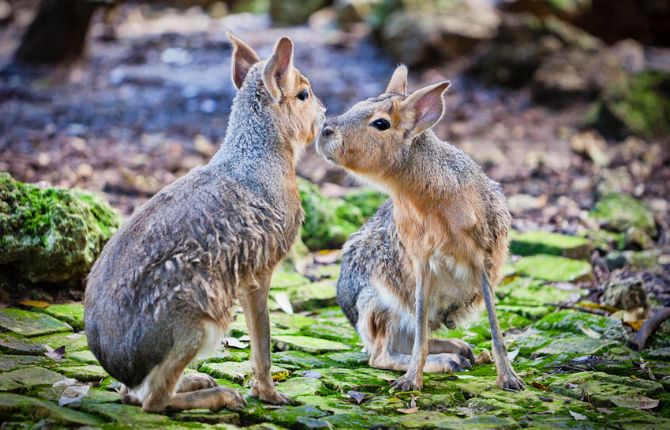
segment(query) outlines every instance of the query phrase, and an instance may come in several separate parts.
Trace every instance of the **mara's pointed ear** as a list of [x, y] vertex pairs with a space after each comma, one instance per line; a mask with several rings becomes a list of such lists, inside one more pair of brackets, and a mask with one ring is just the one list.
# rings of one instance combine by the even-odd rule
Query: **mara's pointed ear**
[[289, 37], [282, 37], [276, 44], [272, 55], [267, 61], [263, 71], [263, 82], [273, 100], [277, 102], [281, 99], [282, 91], [289, 82], [289, 78], [293, 72], [293, 43]]
[[232, 78], [235, 85], [238, 89], [241, 87], [248, 72], [252, 66], [260, 61], [258, 54], [248, 45], [228, 31], [228, 36], [234, 48], [232, 58]]
[[408, 71], [407, 67], [403, 65], [399, 65], [394, 72], [388, 85], [386, 89], [385, 93], [394, 93], [403, 95], [406, 94], [407, 82], [407, 77]]
[[404, 136], [413, 138], [429, 129], [438, 122], [442, 115], [444, 110], [444, 104], [442, 95], [450, 85], [449, 81], [444, 81], [439, 83], [425, 87], [414, 92], [402, 102], [402, 112], [404, 120], [409, 125]]

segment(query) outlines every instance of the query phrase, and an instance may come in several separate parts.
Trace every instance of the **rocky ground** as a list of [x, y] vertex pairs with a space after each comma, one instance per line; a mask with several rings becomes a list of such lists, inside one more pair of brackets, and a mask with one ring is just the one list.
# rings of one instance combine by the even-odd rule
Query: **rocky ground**
[[[92, 426], [106, 428], [235, 428], [241, 426], [266, 429], [293, 428], [538, 428], [545, 427], [594, 428], [660, 428], [670, 425], [670, 336], [670, 325], [665, 325], [644, 353], [633, 352], [626, 344], [631, 329], [618, 318], [603, 316], [617, 301], [601, 307], [582, 300], [589, 294], [575, 282], [594, 276], [589, 262], [543, 254], [525, 256], [507, 267], [508, 277], [498, 291], [498, 316], [506, 336], [513, 365], [528, 385], [524, 392], [507, 392], [496, 387], [494, 365], [485, 362], [474, 366], [471, 371], [454, 374], [427, 374], [423, 392], [393, 392], [388, 384], [401, 374], [370, 368], [357, 336], [336, 304], [334, 283], [339, 269], [337, 264], [312, 264], [304, 277], [294, 272], [279, 272], [273, 278], [271, 307], [274, 377], [279, 391], [294, 397], [296, 405], [279, 407], [263, 404], [248, 398], [248, 407], [238, 411], [223, 410], [215, 413], [200, 410], [164, 415], [145, 414], [140, 408], [119, 403], [118, 383], [108, 376], [88, 350], [82, 328], [83, 310], [81, 304], [52, 305], [36, 301], [0, 310], [0, 371], [0, 412], [5, 428], [29, 428], [34, 425]], [[211, 374], [221, 386], [234, 387], [247, 394], [250, 375], [248, 335], [242, 314], [238, 312], [225, 348], [190, 365], [189, 370]], [[476, 355], [490, 348], [490, 336], [485, 314], [466, 327], [436, 332], [437, 337], [461, 337], [474, 346]], [[515, 251], [527, 254], [546, 246], [547, 240], [536, 236], [515, 240]], [[563, 237], [551, 237], [554, 253], [578, 252], [582, 244]], [[559, 303], [574, 303], [593, 314], [562, 307]], [[316, 261], [332, 261], [336, 254], [317, 253]]]
[[[627, 137], [611, 135], [592, 116], [594, 111], [625, 115], [627, 104], [611, 104], [603, 77], [619, 76], [620, 68], [605, 68], [615, 75], [595, 73], [619, 59], [638, 69], [670, 70], [669, 52], [628, 43], [610, 48], [587, 36], [565, 37], [565, 28], [554, 23], [541, 25], [507, 17], [501, 25], [499, 45], [480, 44], [470, 54], [410, 72], [410, 90], [446, 77], [454, 83], [447, 98], [447, 113], [435, 132], [472, 155], [492, 177], [502, 183], [514, 216], [511, 252], [504, 283], [497, 290], [499, 315], [514, 365], [529, 387], [521, 394], [496, 389], [494, 366], [483, 361], [470, 371], [452, 375], [428, 375], [422, 393], [393, 393], [388, 385], [399, 374], [370, 368], [356, 335], [333, 300], [339, 253], [319, 250], [338, 247], [379, 204], [379, 194], [357, 190], [355, 182], [308, 150], [300, 163], [300, 174], [317, 185], [301, 182], [301, 194], [308, 217], [301, 236], [312, 254], [300, 250], [273, 280], [272, 305], [274, 374], [279, 390], [294, 397], [296, 405], [278, 408], [253, 401], [242, 411], [195, 411], [169, 415], [150, 415], [120, 403], [116, 383], [95, 363], [82, 332], [82, 313], [80, 288], [31, 290], [31, 282], [0, 268], [0, 414], [5, 428], [59, 427], [148, 428], [248, 427], [265, 428], [574, 428], [661, 428], [670, 424], [670, 323], [663, 324], [643, 353], [631, 350], [628, 341], [657, 307], [670, 305], [669, 162], [664, 128], [644, 128], [644, 121], [613, 121], [620, 126], [637, 129]], [[296, 65], [307, 75], [331, 114], [338, 114], [360, 99], [382, 92], [396, 62], [374, 43], [367, 27], [354, 25], [345, 32], [333, 26], [327, 13], [314, 14], [308, 26], [273, 28], [265, 15], [238, 14], [221, 17], [220, 11], [176, 10], [131, 4], [121, 8], [111, 38], [109, 26], [98, 15], [91, 30], [86, 59], [67, 67], [24, 68], [11, 63], [11, 55], [32, 14], [29, 8], [15, 8], [13, 21], [0, 29], [0, 170], [21, 181], [87, 189], [106, 199], [125, 217], [163, 186], [210, 158], [225, 132], [229, 106], [235, 92], [230, 81], [230, 47], [224, 34], [229, 28], [266, 56], [279, 35], [290, 34], [296, 45]], [[191, 370], [212, 374], [220, 384], [249, 392], [248, 337], [239, 312], [226, 348], [192, 365]], [[437, 336], [462, 338], [474, 346], [477, 354], [491, 347], [486, 314], [462, 328], [437, 332]], [[13, 225], [4, 205], [0, 205], [0, 231]], [[514, 82], [529, 66], [536, 70], [527, 82]], [[563, 51], [573, 51], [566, 64], [557, 64]], [[665, 107], [645, 101], [642, 105], [661, 113]], [[412, 25], [409, 13], [393, 25]], [[3, 259], [9, 255], [7, 240], [0, 241]], [[562, 101], [559, 107], [546, 104], [546, 98]], [[392, 26], [383, 37], [393, 42]], [[524, 45], [521, 57], [511, 46]]]

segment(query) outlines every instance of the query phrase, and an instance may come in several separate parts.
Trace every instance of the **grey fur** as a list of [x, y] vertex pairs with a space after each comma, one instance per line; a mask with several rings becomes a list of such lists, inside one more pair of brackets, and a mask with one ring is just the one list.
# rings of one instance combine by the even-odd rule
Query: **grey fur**
[[286, 255], [298, 232], [304, 216], [299, 201], [283, 184], [294, 166], [281, 155], [288, 143], [278, 140], [276, 126], [265, 108], [271, 101], [260, 80], [261, 64], [256, 64], [249, 72], [233, 103], [226, 139], [209, 164], [193, 170], [155, 195], [132, 216], [106, 245], [88, 277], [85, 304], [86, 333], [91, 351], [110, 374], [131, 388], [140, 384], [157, 364], [163, 362], [169, 352], [180, 345], [180, 339], [192, 337], [196, 345], [203, 339], [202, 321], [212, 321], [225, 328], [231, 320], [233, 303], [241, 283], [253, 284], [257, 275], [271, 269]]

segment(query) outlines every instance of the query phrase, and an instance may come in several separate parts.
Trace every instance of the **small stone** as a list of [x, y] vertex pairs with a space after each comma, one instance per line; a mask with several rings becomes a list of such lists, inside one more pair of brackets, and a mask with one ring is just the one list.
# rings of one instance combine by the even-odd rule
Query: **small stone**
[[644, 286], [643, 280], [638, 277], [629, 277], [622, 279], [614, 278], [609, 281], [601, 299], [602, 304], [624, 310], [629, 310], [641, 307], [648, 310], [650, 304]]
[[305, 336], [280, 335], [278, 336], [272, 336], [272, 339], [279, 350], [287, 350], [292, 349], [314, 354], [339, 351], [343, 351], [351, 349], [350, 346], [337, 342], [328, 340]]
[[69, 325], [50, 316], [40, 313], [11, 308], [0, 309], [0, 327], [24, 336], [35, 336], [68, 331], [72, 331], [72, 327]]
[[588, 132], [579, 133], [573, 136], [570, 141], [570, 148], [576, 153], [587, 157], [594, 162], [595, 166], [607, 166], [610, 162], [609, 157], [606, 152], [607, 148], [607, 143], [600, 134], [594, 131], [586, 131]]

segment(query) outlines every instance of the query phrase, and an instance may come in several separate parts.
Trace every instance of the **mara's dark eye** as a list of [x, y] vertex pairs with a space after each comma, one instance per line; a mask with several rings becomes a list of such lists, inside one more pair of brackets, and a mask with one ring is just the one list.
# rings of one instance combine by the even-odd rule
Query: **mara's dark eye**
[[302, 101], [306, 101], [308, 99], [309, 95], [309, 91], [306, 89], [304, 90], [302, 90], [297, 96], [298, 99]]
[[375, 128], [381, 131], [382, 131], [386, 130], [390, 128], [390, 124], [388, 120], [381, 118], [373, 121], [370, 125]]

